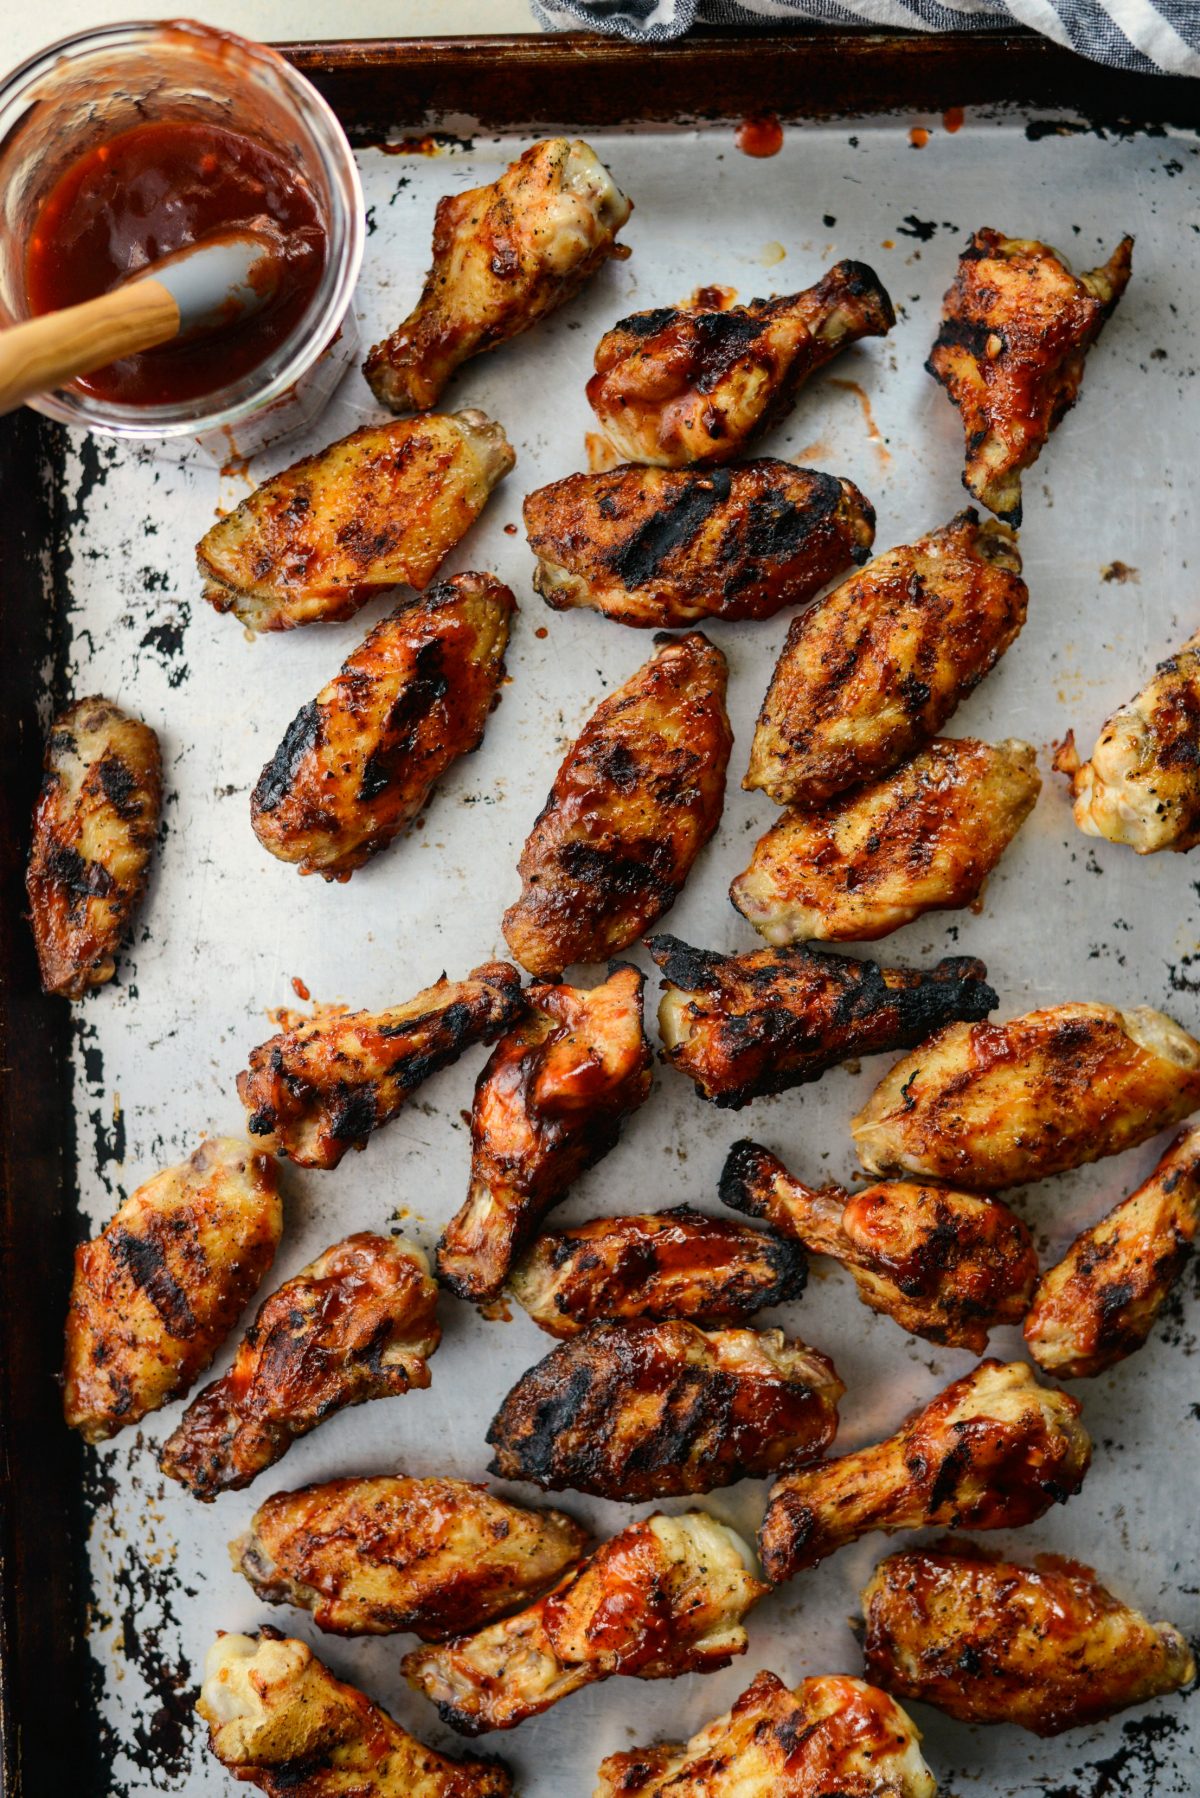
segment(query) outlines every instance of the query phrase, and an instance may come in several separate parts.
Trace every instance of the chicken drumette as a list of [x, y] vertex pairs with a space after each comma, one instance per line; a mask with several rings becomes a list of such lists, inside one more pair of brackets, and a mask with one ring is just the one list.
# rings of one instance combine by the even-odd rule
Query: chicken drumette
[[433, 263], [416, 309], [367, 356], [363, 371], [377, 400], [396, 412], [421, 411], [434, 405], [461, 363], [516, 336], [570, 299], [609, 258], [625, 258], [630, 252], [614, 240], [633, 209], [593, 150], [584, 141], [555, 138], [534, 144], [494, 183], [443, 197], [436, 209], [432, 249]]
[[1010, 239], [986, 227], [973, 234], [943, 305], [943, 322], [927, 365], [961, 413], [968, 455], [962, 483], [985, 507], [1017, 526], [1022, 521], [1021, 472], [1035, 462], [1053, 429], [1075, 402], [1083, 376], [1085, 355], [1123, 294], [1131, 275], [1132, 237], [1124, 238], [1106, 264], [1076, 278], [1060, 255], [1042, 242]]
[[766, 1222], [813, 1253], [830, 1256], [848, 1266], [864, 1304], [893, 1318], [902, 1328], [936, 1343], [984, 1351], [990, 1328], [1022, 1321], [1038, 1275], [1037, 1255], [1026, 1225], [1001, 1201], [939, 1187], [900, 1183], [879, 1184], [853, 1195], [834, 1184], [813, 1190], [792, 1176], [782, 1162], [760, 1145], [743, 1140], [732, 1147], [721, 1175], [719, 1191], [723, 1203]]
[[436, 1316], [437, 1291], [423, 1251], [402, 1239], [360, 1233], [333, 1246], [266, 1299], [239, 1349], [231, 1370], [197, 1394], [160, 1454], [160, 1468], [206, 1503], [222, 1491], [243, 1488], [284, 1455], [291, 1443], [345, 1407], [429, 1386], [428, 1359], [441, 1341]]
[[812, 1081], [840, 1062], [922, 1041], [946, 1019], [984, 1019], [999, 1002], [980, 961], [965, 957], [945, 958], [926, 973], [885, 968], [873, 963], [800, 947], [731, 956], [695, 949], [671, 936], [657, 936], [646, 944], [664, 976], [658, 1022], [665, 1059], [693, 1080], [702, 1097], [720, 1106], [738, 1108], [758, 1097]]
[[637, 313], [620, 320], [599, 342], [586, 396], [621, 460], [673, 467], [699, 462], [722, 463], [732, 460], [753, 439], [788, 415], [804, 380], [845, 348], [864, 337], [885, 335], [896, 322], [892, 304], [873, 270], [859, 262], [837, 263], [815, 286], [799, 293], [720, 310], [668, 307]]
[[1014, 1723], [1045, 1737], [1101, 1721], [1123, 1709], [1179, 1689], [1196, 1677], [1192, 1652], [1182, 1634], [1168, 1622], [1153, 1623], [1115, 1598], [1086, 1565], [1052, 1556], [1038, 1556], [1032, 1568], [987, 1555], [979, 1546], [949, 1542], [931, 1549], [894, 1555], [881, 1562], [861, 1595], [865, 1625], [864, 1656], [869, 1675], [887, 1690], [932, 1704], [965, 1723]]
[[573, 964], [601, 962], [627, 948], [670, 907], [720, 819], [732, 736], [725, 708], [726, 658], [699, 632], [679, 638], [660, 637], [654, 656], [600, 704], [560, 766], [549, 797], [526, 842], [518, 865], [522, 896], [504, 915], [503, 932], [516, 959], [533, 974], [558, 974]]
[[515, 1258], [553, 1205], [563, 1198], [574, 1180], [615, 1146], [624, 1118], [645, 1101], [650, 1089], [652, 1057], [643, 1029], [643, 974], [633, 966], [615, 967], [606, 982], [590, 991], [537, 981], [526, 992], [531, 1015], [498, 1043], [476, 1085], [471, 1121], [472, 1155], [469, 1197], [443, 1234], [437, 1249], [438, 1275], [458, 1296], [481, 1302], [498, 1297]]
[[938, 531], [878, 556], [791, 624], [759, 716], [743, 786], [764, 791], [778, 804], [812, 809], [852, 786], [880, 779], [924, 746], [1009, 647], [1024, 624], [1028, 596], [1012, 532], [968, 509]]
[[828, 582], [868, 556], [874, 536], [875, 510], [850, 481], [765, 458], [714, 470], [677, 470], [624, 466], [605, 473], [573, 475], [530, 494], [523, 505], [527, 536], [538, 563], [533, 585], [553, 608], [590, 607], [624, 623], [644, 627], [681, 627], [707, 617], [735, 620], [768, 618], [784, 607], [806, 603]]
[[1031, 1013], [1002, 1024], [952, 1024], [893, 1066], [851, 1124], [862, 1166], [874, 1174], [914, 1173], [986, 1190], [1032, 1182], [1134, 1146], [1200, 1107], [1200, 1044], [1163, 1013], [1142, 1006], [1124, 1013], [1103, 1004], [1071, 1003]]
[[758, 1542], [764, 1570], [771, 1582], [780, 1583], [872, 1530], [892, 1531], [938, 1525], [977, 1530], [1019, 1527], [1040, 1517], [1052, 1503], [1062, 1503], [1079, 1490], [1091, 1459], [1091, 1442], [1078, 1418], [1081, 1407], [1074, 1399], [1039, 1386], [1027, 1364], [988, 1360], [909, 1416], [893, 1436], [878, 1444], [784, 1476], [773, 1485]]

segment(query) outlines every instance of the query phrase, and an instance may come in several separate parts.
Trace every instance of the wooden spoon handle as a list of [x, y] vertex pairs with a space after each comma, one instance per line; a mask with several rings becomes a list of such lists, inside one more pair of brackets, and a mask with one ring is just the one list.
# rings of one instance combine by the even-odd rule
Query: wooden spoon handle
[[161, 281], [148, 278], [128, 284], [98, 298], [23, 322], [0, 333], [0, 416], [34, 396], [60, 387], [78, 375], [85, 374], [117, 359], [168, 342], [179, 332], [180, 314], [176, 300]]

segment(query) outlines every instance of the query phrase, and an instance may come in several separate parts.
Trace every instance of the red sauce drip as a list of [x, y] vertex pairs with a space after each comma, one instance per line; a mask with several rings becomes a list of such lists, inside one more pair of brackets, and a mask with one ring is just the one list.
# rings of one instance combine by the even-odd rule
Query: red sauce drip
[[784, 137], [783, 128], [774, 114], [744, 118], [735, 134], [735, 145], [743, 153], [754, 158], [766, 158], [776, 155], [782, 147]]
[[954, 106], [947, 109], [942, 116], [943, 127], [947, 133], [953, 134], [960, 130], [964, 122], [964, 111], [962, 107]]
[[220, 229], [245, 224], [266, 214], [279, 226], [288, 246], [278, 295], [269, 307], [235, 328], [179, 346], [168, 345], [123, 359], [77, 379], [77, 386], [99, 398], [132, 405], [174, 403], [201, 397], [250, 372], [296, 328], [321, 278], [327, 242], [314, 197], [304, 180], [276, 153], [253, 139], [205, 123], [170, 120], [140, 125], [96, 146], [68, 167], [43, 204], [34, 225], [26, 255], [25, 281], [30, 312], [38, 315], [99, 296], [150, 263]]

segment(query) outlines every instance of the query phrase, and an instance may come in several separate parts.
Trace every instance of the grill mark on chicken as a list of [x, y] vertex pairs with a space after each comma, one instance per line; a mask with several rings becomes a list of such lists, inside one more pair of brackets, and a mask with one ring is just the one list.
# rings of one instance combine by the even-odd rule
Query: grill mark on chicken
[[715, 471], [706, 484], [687, 487], [656, 516], [649, 519], [623, 544], [619, 545], [605, 557], [608, 567], [627, 585], [638, 586], [653, 578], [669, 555], [690, 540], [706, 518], [729, 498], [733, 482], [728, 471]]
[[[118, 1224], [112, 1225], [107, 1236], [108, 1247], [115, 1263], [126, 1271], [135, 1285], [144, 1291], [172, 1335], [182, 1341], [194, 1335], [199, 1327], [186, 1294], [167, 1266], [159, 1221], [151, 1220], [142, 1234], [135, 1234]], [[187, 1256], [190, 1271], [199, 1281], [208, 1277], [208, 1266], [199, 1244]]]
[[293, 719], [276, 751], [260, 776], [253, 793], [253, 803], [262, 812], [273, 812], [288, 794], [296, 774], [304, 758], [320, 741], [320, 713], [315, 701], [304, 705]]

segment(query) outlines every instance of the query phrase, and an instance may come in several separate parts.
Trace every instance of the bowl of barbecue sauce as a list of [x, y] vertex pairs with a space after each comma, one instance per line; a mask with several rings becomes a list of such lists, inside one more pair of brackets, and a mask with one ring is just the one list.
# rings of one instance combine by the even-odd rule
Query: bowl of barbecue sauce
[[164, 257], [223, 230], [270, 221], [285, 246], [271, 303], [229, 330], [124, 357], [32, 402], [40, 411], [69, 424], [184, 451], [199, 445], [223, 462], [312, 422], [357, 350], [351, 300], [363, 250], [363, 203], [351, 149], [334, 116], [314, 88], [275, 51], [186, 21], [135, 23], [89, 31], [55, 45], [21, 66], [0, 85], [0, 326], [97, 297]]

